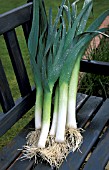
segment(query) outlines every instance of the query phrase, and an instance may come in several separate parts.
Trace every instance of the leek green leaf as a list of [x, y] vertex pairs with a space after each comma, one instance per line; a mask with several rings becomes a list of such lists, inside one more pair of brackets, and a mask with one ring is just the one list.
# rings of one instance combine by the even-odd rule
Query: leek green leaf
[[99, 28], [99, 27], [107, 16], [109, 15], [109, 10], [107, 10], [101, 14], [88, 28], [87, 31], [94, 31]]
[[[103, 28], [103, 29], [98, 30], [98, 33], [97, 31], [93, 32], [95, 31], [89, 33], [81, 39], [80, 40], [74, 47], [74, 48], [71, 49], [73, 50], [69, 50], [69, 53], [62, 69], [60, 76], [60, 84], [64, 82], [63, 81], [67, 83], [68, 84], [70, 80], [73, 67], [74, 67], [76, 61], [79, 56], [82, 57], [83, 53], [84, 52], [87, 46], [87, 45], [92, 39], [93, 38], [99, 34], [101, 33], [101, 34], [107, 30], [108, 29]], [[84, 47], [84, 51], [83, 50]], [[82, 56], [81, 54], [82, 52]]]

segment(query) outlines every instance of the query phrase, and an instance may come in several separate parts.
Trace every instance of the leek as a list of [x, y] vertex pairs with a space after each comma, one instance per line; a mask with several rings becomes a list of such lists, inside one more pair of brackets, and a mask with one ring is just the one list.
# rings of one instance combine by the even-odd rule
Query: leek
[[[33, 0], [33, 18], [31, 30], [28, 41], [28, 47], [30, 54], [30, 59], [32, 67], [36, 89], [35, 117], [35, 126], [36, 132], [30, 133], [29, 138], [33, 139], [34, 134], [38, 134], [36, 139], [28, 141], [33, 141], [29, 145], [30, 148], [26, 147], [27, 158], [31, 155], [39, 155], [47, 159], [56, 166], [60, 162], [62, 162], [61, 158], [55, 158], [51, 151], [49, 152], [48, 150], [53, 149], [57, 147], [62, 147], [65, 152], [61, 153], [62, 155], [62, 159], [64, 158], [64, 154], [67, 155], [70, 151], [78, 148], [82, 140], [82, 137], [78, 129], [76, 118], [76, 98], [77, 92], [78, 78], [80, 66], [80, 61], [87, 47], [90, 42], [96, 35], [101, 34], [106, 35], [104, 32], [108, 30], [107, 28], [98, 29], [105, 17], [109, 14], [109, 10], [106, 11], [91, 24], [85, 32], [88, 17], [89, 18], [93, 5], [92, 0], [85, 0], [82, 9], [77, 16], [77, 4], [78, 0], [72, 3], [72, 7], [70, 10], [70, 4], [68, 0], [68, 6], [65, 4], [66, 0], [62, 0], [62, 2], [53, 25], [52, 20], [52, 9], [50, 8], [48, 16], [48, 21], [44, 6], [42, 0]], [[79, 134], [74, 138], [78, 140], [70, 144], [66, 136], [66, 132], [72, 139], [69, 141], [73, 141], [73, 134]], [[52, 111], [51, 104], [53, 100], [53, 92], [55, 89], [55, 96], [54, 101], [53, 114]], [[52, 156], [49, 159], [49, 156], [44, 154], [51, 152]], [[39, 20], [39, 10], [43, 21]], [[66, 25], [65, 21], [65, 15], [67, 19], [68, 25]], [[34, 154], [31, 152], [34, 147]], [[41, 129], [38, 132], [37, 129]], [[45, 152], [47, 148], [47, 152]]]
[[[40, 137], [39, 138], [38, 147], [43, 148], [45, 147], [48, 134], [49, 133], [50, 123], [51, 109], [52, 93], [54, 85], [57, 80], [59, 76], [60, 71], [58, 70], [57, 72], [53, 65], [57, 60], [57, 57], [54, 59], [54, 63], [51, 62], [52, 66], [52, 69], [51, 67], [47, 67], [47, 63], [52, 60], [52, 56], [51, 52], [50, 48], [51, 49], [54, 43], [54, 41], [53, 41], [57, 31], [57, 25], [62, 12], [63, 6], [65, 2], [65, 0], [63, 0], [62, 4], [59, 10], [53, 26], [52, 25], [51, 18], [53, 17], [49, 16], [49, 18], [48, 33], [46, 41], [46, 45], [43, 58], [42, 65], [42, 80], [44, 91], [43, 109], [42, 124]], [[65, 38], [65, 29], [63, 29], [63, 37], [60, 43], [59, 48], [57, 52], [57, 56], [61, 56], [63, 43], [63, 39]], [[52, 14], [50, 9], [49, 15], [53, 15]], [[55, 70], [55, 75], [54, 72], [54, 68]], [[50, 57], [50, 61], [49, 59]]]
[[[30, 59], [32, 67], [35, 83], [35, 84], [37, 91], [35, 107], [35, 128], [37, 129], [41, 128], [41, 123], [42, 107], [43, 93], [41, 80], [40, 76], [41, 77], [40, 71], [38, 65], [36, 63], [35, 59], [37, 51], [38, 42], [39, 26], [39, 1], [35, 1], [35, 0], [32, 2], [34, 3], [33, 8], [33, 17], [32, 26], [28, 41], [28, 47], [30, 55]], [[37, 24], [37, 28], [34, 27], [35, 24]], [[37, 79], [36, 77], [37, 75]], [[37, 38], [34, 38], [35, 37]], [[34, 43], [31, 43], [32, 42]]]
[[45, 145], [49, 131], [50, 125], [50, 121], [51, 107], [51, 102], [52, 92], [45, 92], [44, 94], [43, 109], [43, 117], [41, 131], [39, 140], [38, 145], [39, 148], [45, 148]]
[[59, 89], [58, 84], [55, 91], [54, 105], [53, 115], [51, 128], [50, 129], [50, 133], [49, 133], [51, 136], [55, 136], [56, 132], [57, 124], [58, 110], [59, 102]]
[[67, 122], [67, 126], [71, 128], [77, 128], [76, 115], [76, 96], [77, 92], [78, 78], [80, 66], [80, 58], [78, 57], [75, 66], [74, 64], [74, 69], [73, 69], [69, 85], [68, 100], [68, 107]]
[[61, 83], [63, 84], [59, 85], [59, 104], [58, 119], [57, 124], [56, 137], [55, 141], [58, 142], [64, 142], [65, 138], [64, 139], [65, 133], [66, 120], [67, 112], [67, 107], [68, 91], [68, 84], [66, 83]]

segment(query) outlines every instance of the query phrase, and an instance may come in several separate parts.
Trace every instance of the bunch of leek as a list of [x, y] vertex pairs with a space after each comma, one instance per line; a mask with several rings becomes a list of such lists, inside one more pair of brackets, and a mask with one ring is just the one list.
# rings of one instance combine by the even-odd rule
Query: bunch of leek
[[[54, 23], [52, 23], [52, 11], [51, 7], [49, 11], [48, 20], [45, 10], [44, 5], [42, 0], [33, 0], [33, 18], [31, 30], [28, 41], [28, 47], [30, 54], [30, 59], [33, 72], [36, 89], [35, 117], [35, 127], [36, 131], [40, 128], [40, 133], [38, 136], [38, 140], [36, 148], [40, 149], [47, 147], [46, 143], [48, 135], [53, 136], [54, 142], [61, 143], [65, 142], [65, 132], [67, 128], [72, 130], [74, 136], [78, 133], [74, 133], [77, 129], [80, 140], [72, 150], [78, 148], [82, 140], [80, 133], [77, 128], [76, 115], [75, 106], [76, 108], [76, 99], [77, 91], [78, 77], [80, 65], [80, 61], [86, 49], [92, 38], [99, 34], [104, 34], [103, 32], [107, 31], [108, 28], [98, 29], [101, 24], [107, 15], [109, 15], [109, 9], [105, 12], [92, 23], [86, 31], [86, 24], [91, 12], [93, 4], [91, 0], [85, 0], [82, 9], [78, 15], [77, 12], [77, 0], [70, 5], [68, 0], [68, 5], [64, 5], [66, 0], [63, 0], [61, 5], [59, 9]], [[53, 113], [52, 110], [51, 103], [53, 102], [54, 97], [54, 102]], [[35, 141], [33, 141], [32, 141], [30, 148]], [[53, 95], [55, 90], [55, 98]], [[66, 25], [66, 18], [68, 23]], [[40, 20], [38, 19], [41, 15]]]

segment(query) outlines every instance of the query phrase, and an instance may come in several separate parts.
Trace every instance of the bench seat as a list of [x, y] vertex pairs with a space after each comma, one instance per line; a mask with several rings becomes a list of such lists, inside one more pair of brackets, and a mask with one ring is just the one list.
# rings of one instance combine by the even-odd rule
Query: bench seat
[[[109, 120], [109, 99], [104, 100], [100, 97], [90, 96], [83, 94], [79, 93], [77, 97], [77, 113], [78, 127], [84, 129], [83, 136], [84, 141], [80, 148], [80, 150], [76, 151], [73, 154], [72, 152], [68, 155], [66, 160], [63, 163], [59, 169], [62, 170], [77, 170], [81, 168], [85, 170], [103, 170], [106, 164], [109, 159], [109, 152], [107, 148], [109, 148], [109, 141], [108, 143], [109, 135], [109, 129], [107, 125], [107, 124]], [[17, 150], [22, 148], [26, 141], [26, 136], [28, 133], [33, 128], [34, 130], [34, 120], [32, 120], [7, 146], [6, 145], [0, 153], [0, 170], [10, 169], [11, 170], [17, 170], [22, 169], [29, 170], [31, 169], [38, 170], [42, 169], [51, 170], [50, 166], [46, 163], [41, 163], [37, 165], [34, 164], [34, 159], [30, 160], [21, 160], [20, 158], [22, 155], [21, 150]]]

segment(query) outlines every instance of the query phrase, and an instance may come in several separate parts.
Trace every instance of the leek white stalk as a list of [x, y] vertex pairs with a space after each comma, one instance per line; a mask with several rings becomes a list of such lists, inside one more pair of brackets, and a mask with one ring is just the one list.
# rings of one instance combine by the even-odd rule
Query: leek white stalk
[[67, 126], [71, 128], [77, 128], [76, 117], [76, 99], [77, 91], [78, 79], [80, 64], [80, 58], [78, 57], [74, 67], [72, 73], [69, 85], [68, 100], [68, 107], [67, 122]]
[[67, 108], [68, 91], [68, 84], [67, 84], [63, 82], [59, 87], [59, 107], [58, 118], [57, 125], [56, 136], [55, 141], [58, 142], [64, 142], [65, 128], [66, 124]]
[[35, 109], [35, 129], [41, 129], [41, 123], [42, 111], [43, 97], [43, 89], [41, 88], [37, 88], [36, 96]]
[[52, 123], [50, 131], [50, 134], [51, 136], [55, 136], [57, 124], [58, 111], [59, 97], [59, 89], [58, 84], [55, 91], [54, 107], [53, 116]]
[[43, 109], [43, 113], [42, 124], [41, 131], [38, 143], [38, 147], [41, 148], [45, 148], [45, 146], [47, 138], [49, 132], [50, 122], [51, 108], [51, 104], [52, 92], [51, 91], [47, 92], [49, 91], [45, 91], [44, 94]]

